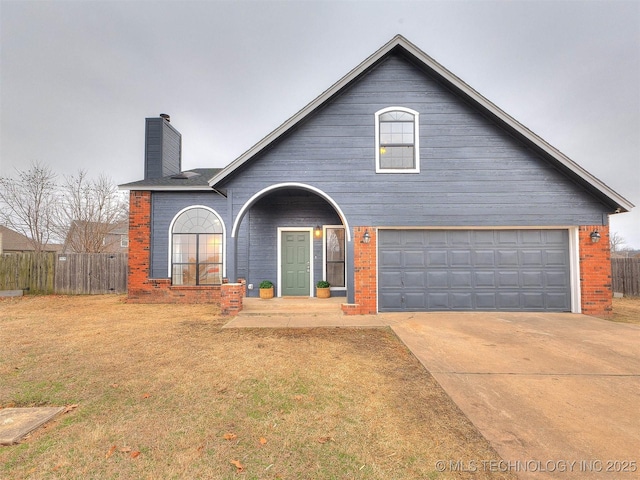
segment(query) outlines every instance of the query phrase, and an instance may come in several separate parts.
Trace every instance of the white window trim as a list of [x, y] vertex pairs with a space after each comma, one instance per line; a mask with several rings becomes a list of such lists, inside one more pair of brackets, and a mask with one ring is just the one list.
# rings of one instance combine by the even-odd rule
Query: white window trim
[[225, 224], [221, 216], [212, 208], [202, 205], [191, 205], [180, 210], [173, 218], [169, 225], [168, 234], [169, 239], [168, 244], [168, 278], [172, 279], [172, 266], [173, 238], [172, 231], [176, 220], [181, 214], [189, 210], [197, 208], [201, 208], [209, 211], [215, 215], [221, 223], [223, 239], [222, 246], [223, 253], [222, 262], [222, 278], [227, 277], [226, 268], [227, 264], [226, 257], [227, 253], [226, 242], [226, 229]]
[[[375, 155], [376, 173], [420, 173], [420, 168], [419, 131], [419, 114], [417, 111], [404, 107], [396, 106], [392, 106], [380, 110], [375, 113]], [[380, 135], [379, 116], [390, 111], [401, 111], [414, 115], [414, 140], [415, 168], [411, 169], [385, 169], [380, 167]]]
[[[323, 267], [322, 272], [323, 279], [326, 279], [326, 251], [327, 229], [330, 228], [336, 229], [339, 228], [345, 229], [345, 225], [323, 225], [323, 239], [322, 246], [323, 252], [322, 263]], [[347, 250], [346, 231], [345, 234], [345, 246], [344, 244], [345, 253], [345, 273], [344, 271], [345, 278], [345, 287], [330, 287], [330, 291], [346, 291], [348, 286], [347, 269], [348, 262], [347, 255]]]

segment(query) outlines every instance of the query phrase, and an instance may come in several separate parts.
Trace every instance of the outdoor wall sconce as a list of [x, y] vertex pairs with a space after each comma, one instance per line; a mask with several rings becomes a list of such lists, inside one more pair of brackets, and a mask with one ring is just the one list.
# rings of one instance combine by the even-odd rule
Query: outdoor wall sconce
[[590, 234], [591, 241], [594, 243], [595, 243], [599, 242], [601, 237], [600, 233], [596, 230]]
[[317, 225], [314, 230], [314, 234], [317, 239], [318, 237], [318, 239], [322, 237], [322, 230], [321, 226]]
[[367, 228], [365, 231], [362, 238], [361, 243], [367, 244], [369, 243], [371, 238]]

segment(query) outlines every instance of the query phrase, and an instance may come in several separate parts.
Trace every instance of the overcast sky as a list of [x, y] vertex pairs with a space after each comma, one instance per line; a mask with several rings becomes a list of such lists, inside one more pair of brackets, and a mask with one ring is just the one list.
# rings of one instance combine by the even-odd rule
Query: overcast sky
[[620, 233], [631, 247], [640, 248], [640, 1], [432, 1], [394, 2], [336, 1], [185, 2], [171, 1], [0, 1], [0, 176], [12, 175], [37, 160], [64, 176], [83, 168], [93, 177], [106, 172], [117, 184], [138, 180], [143, 176], [144, 118], [167, 112], [183, 137], [183, 169], [225, 166], [282, 123], [398, 33], [402, 35], [494, 103], [637, 206], [631, 213], [611, 217], [612, 231]]

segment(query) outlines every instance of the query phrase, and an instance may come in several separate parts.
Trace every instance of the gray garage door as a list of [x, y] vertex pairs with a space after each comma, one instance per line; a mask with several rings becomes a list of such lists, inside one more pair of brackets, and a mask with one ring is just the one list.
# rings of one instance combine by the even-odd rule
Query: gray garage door
[[570, 311], [570, 285], [568, 230], [380, 230], [378, 252], [378, 295], [380, 311], [494, 310], [514, 311]]

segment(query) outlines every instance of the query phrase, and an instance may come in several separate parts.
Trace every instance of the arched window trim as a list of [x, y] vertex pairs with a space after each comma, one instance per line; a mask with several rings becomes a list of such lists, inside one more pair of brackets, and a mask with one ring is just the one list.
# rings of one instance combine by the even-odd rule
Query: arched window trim
[[[380, 110], [375, 113], [375, 153], [376, 173], [420, 173], [419, 127], [419, 113], [416, 111], [406, 107], [396, 106], [391, 106]], [[410, 169], [402, 169], [382, 168], [380, 164], [380, 116], [391, 111], [398, 111], [408, 113], [414, 116], [414, 168]]]
[[220, 222], [222, 229], [222, 279], [227, 276], [226, 271], [227, 261], [226, 254], [227, 256], [226, 239], [227, 236], [225, 223], [217, 211], [207, 206], [201, 205], [191, 205], [180, 210], [173, 218], [170, 223], [168, 231], [168, 277], [172, 279], [173, 255], [173, 229], [176, 221], [179, 216], [189, 210], [198, 208], [207, 210], [216, 216]]

